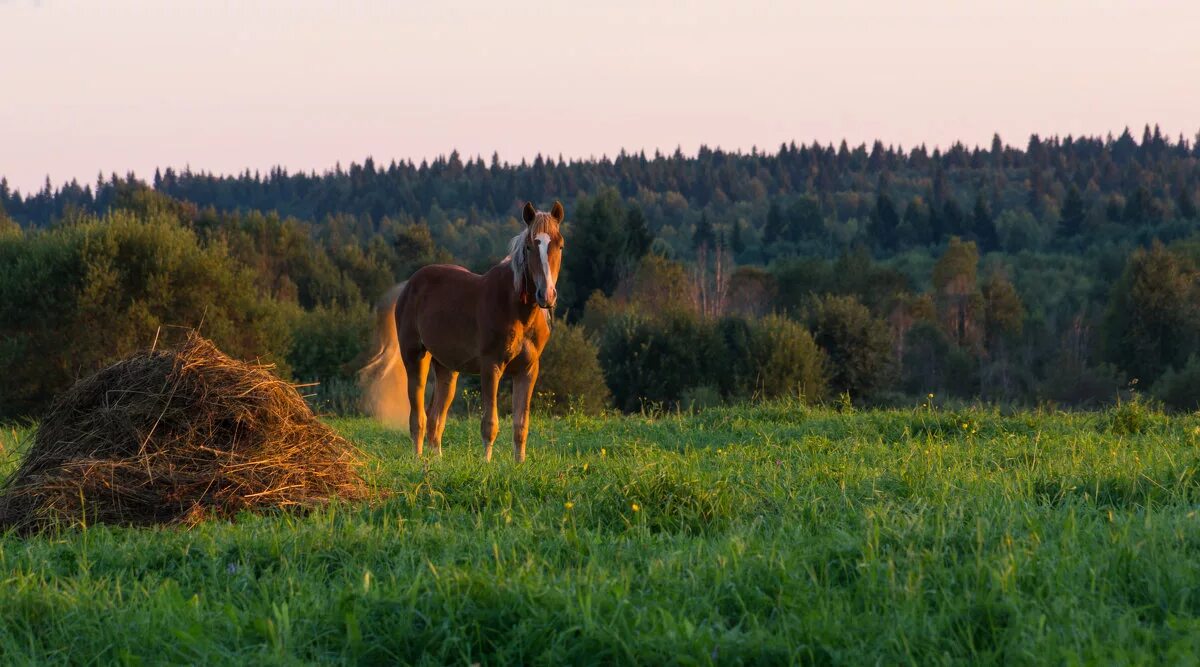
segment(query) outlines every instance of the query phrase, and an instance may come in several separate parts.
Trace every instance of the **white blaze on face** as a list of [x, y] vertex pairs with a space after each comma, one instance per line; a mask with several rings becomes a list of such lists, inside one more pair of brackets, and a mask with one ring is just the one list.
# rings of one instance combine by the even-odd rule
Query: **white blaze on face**
[[548, 253], [550, 242], [550, 236], [545, 233], [539, 233], [535, 237], [542, 269], [541, 273], [545, 282], [543, 288], [548, 297], [555, 289], [554, 278], [551, 273], [548, 261]]

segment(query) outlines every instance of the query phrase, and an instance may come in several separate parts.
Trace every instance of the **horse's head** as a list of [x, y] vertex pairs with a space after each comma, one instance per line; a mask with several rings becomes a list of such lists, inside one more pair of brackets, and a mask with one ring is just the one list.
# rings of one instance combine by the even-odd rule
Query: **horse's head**
[[540, 308], [554, 308], [557, 298], [556, 284], [560, 268], [564, 241], [559, 229], [565, 215], [562, 203], [555, 201], [550, 212], [537, 211], [531, 202], [526, 202], [523, 209], [523, 219], [527, 226], [527, 232], [524, 236], [524, 247], [528, 270], [535, 286], [535, 300]]

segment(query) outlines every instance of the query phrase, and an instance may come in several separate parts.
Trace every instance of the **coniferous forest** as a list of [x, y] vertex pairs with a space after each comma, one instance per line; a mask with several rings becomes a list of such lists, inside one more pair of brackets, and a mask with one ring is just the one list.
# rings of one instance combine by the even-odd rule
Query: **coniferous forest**
[[545, 208], [557, 198], [567, 206], [566, 247], [556, 329], [540, 388], [550, 409], [622, 410], [701, 405], [782, 395], [859, 404], [907, 405], [931, 399], [1018, 405], [1095, 406], [1138, 394], [1177, 410], [1195, 409], [1200, 401], [1200, 136], [1172, 138], [1147, 125], [1139, 137], [1127, 129], [1114, 137], [1031, 137], [1014, 145], [997, 136], [986, 147], [788, 144], [771, 151], [735, 153], [701, 147], [696, 155], [631, 153], [585, 160], [541, 157], [515, 164], [452, 153], [431, 162], [356, 163], [317, 174], [274, 171], [225, 176], [166, 167], [147, 177], [115, 174], [22, 194], [0, 180], [0, 342], [0, 417], [34, 416], [71, 380], [180, 327], [198, 326], [232, 353], [271, 361], [296, 381], [320, 381], [318, 396], [328, 410], [353, 410], [353, 372], [368, 338], [373, 300], [424, 263], [453, 262], [481, 271], [502, 258], [507, 240], [519, 230], [519, 205], [528, 199]]

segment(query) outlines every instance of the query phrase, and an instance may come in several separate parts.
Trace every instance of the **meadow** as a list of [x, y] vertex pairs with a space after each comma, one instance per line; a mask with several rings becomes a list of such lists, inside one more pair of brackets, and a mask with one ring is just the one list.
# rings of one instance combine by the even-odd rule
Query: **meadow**
[[[1136, 402], [1093, 413], [937, 409], [840, 411], [783, 402], [654, 416], [534, 418], [527, 464], [511, 463], [504, 425], [493, 464], [482, 462], [476, 420], [456, 418], [448, 425], [444, 458], [417, 463], [404, 436], [363, 419], [330, 420], [368, 455], [367, 477], [384, 497], [369, 505], [335, 505], [303, 515], [282, 512], [184, 528], [143, 529], [85, 526], [27, 538], [0, 534], [0, 663], [153, 663], [710, 664], [1195, 663], [1200, 654], [1200, 416], [1166, 417]], [[9, 472], [29, 429], [7, 429], [0, 437], [0, 472]]]

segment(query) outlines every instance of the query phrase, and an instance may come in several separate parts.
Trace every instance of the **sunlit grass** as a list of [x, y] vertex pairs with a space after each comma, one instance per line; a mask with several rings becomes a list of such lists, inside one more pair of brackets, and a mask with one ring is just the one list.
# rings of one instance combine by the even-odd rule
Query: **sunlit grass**
[[[712, 410], [691, 416], [536, 419], [526, 465], [513, 465], [503, 429], [493, 464], [483, 464], [475, 419], [450, 422], [442, 460], [414, 462], [407, 439], [363, 419], [331, 421], [370, 455], [368, 477], [386, 497], [371, 506], [335, 506], [304, 516], [247, 516], [185, 530], [139, 530], [96, 527], [31, 538], [0, 537], [0, 661], [191, 663], [251, 662], [602, 663], [699, 663], [1194, 662], [1200, 649], [1200, 418], [1121, 413], [1065, 414], [919, 410], [847, 413], [773, 404]], [[0, 432], [6, 463], [22, 433]]]

